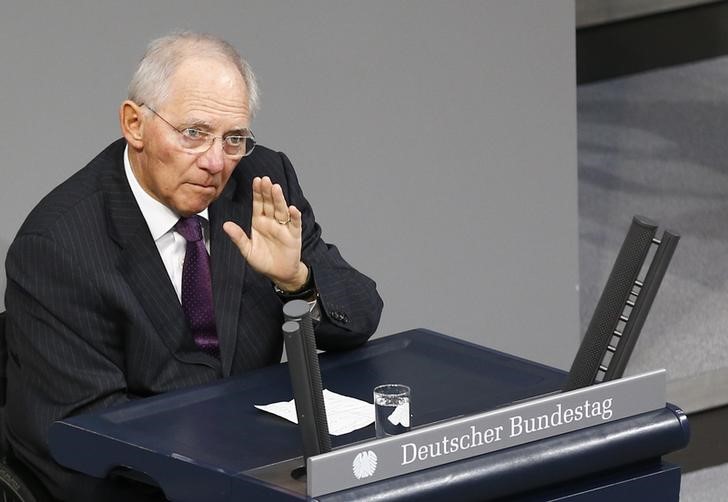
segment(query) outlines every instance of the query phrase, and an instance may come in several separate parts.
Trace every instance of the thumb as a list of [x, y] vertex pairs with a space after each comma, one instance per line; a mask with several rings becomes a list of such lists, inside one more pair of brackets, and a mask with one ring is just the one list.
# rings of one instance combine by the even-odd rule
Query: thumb
[[236, 246], [238, 247], [243, 257], [247, 259], [251, 246], [250, 240], [240, 226], [233, 222], [228, 221], [223, 224], [223, 229]]

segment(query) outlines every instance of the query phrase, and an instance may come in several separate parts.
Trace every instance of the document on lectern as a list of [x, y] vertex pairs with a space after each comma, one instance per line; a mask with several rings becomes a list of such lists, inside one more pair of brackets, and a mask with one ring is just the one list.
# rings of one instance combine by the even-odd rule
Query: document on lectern
[[[352, 397], [346, 396], [324, 389], [323, 393], [329, 430], [330, 434], [337, 436], [346, 434], [365, 427], [374, 422], [374, 408], [373, 404]], [[276, 415], [294, 423], [298, 423], [295, 400], [273, 403], [266, 405], [255, 405], [257, 409]]]

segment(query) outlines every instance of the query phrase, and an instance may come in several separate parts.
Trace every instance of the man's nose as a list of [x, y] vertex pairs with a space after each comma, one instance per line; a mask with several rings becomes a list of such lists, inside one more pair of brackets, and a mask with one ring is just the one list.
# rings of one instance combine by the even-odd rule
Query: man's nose
[[225, 159], [222, 141], [220, 138], [214, 138], [213, 143], [207, 151], [200, 156], [198, 163], [200, 167], [213, 173], [221, 171], [224, 167]]

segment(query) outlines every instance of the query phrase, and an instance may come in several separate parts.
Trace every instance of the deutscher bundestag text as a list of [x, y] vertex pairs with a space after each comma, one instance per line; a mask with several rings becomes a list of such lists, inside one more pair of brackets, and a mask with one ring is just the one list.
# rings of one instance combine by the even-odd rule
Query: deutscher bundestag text
[[[561, 426], [596, 417], [604, 421], [608, 420], [613, 416], [612, 406], [613, 402], [612, 397], [601, 401], [595, 401], [585, 400], [582, 404], [572, 407], [564, 407], [562, 403], [556, 404], [553, 412], [530, 417], [521, 415], [509, 416], [503, 425], [498, 425], [479, 430], [474, 426], [470, 426], [469, 431], [454, 437], [444, 436], [440, 441], [424, 444], [408, 443], [402, 444], [402, 465], [406, 465], [416, 461], [421, 461], [487, 445], [500, 441], [506, 437], [513, 438], [549, 429], [556, 429]], [[553, 434], [558, 434], [559, 430], [553, 430]]]

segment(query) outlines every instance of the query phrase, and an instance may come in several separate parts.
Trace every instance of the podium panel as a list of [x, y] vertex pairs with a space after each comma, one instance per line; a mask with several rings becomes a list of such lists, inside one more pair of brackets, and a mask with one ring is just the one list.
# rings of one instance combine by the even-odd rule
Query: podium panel
[[[55, 423], [48, 434], [52, 454], [60, 464], [96, 477], [103, 477], [120, 465], [143, 473], [161, 486], [169, 500], [184, 502], [239, 500], [306, 500], [305, 489], [293, 483], [283, 487], [252, 477], [247, 471], [301, 457], [300, 438], [296, 425], [256, 409], [252, 405], [289, 400], [292, 396], [286, 365], [276, 365], [201, 387], [160, 395], [96, 413], [77, 416]], [[418, 329], [371, 341], [363, 347], [349, 352], [321, 354], [320, 363], [324, 388], [371, 402], [372, 387], [389, 382], [406, 383], [413, 389], [412, 428], [489, 410], [507, 403], [560, 389], [567, 375], [562, 371], [426, 330]], [[555, 484], [554, 472], [565, 472], [575, 480], [622, 464], [652, 460], [653, 475], [667, 476], [671, 470], [654, 462], [662, 454], [684, 446], [687, 441], [687, 424], [677, 409], [663, 408], [648, 416], [640, 415], [627, 424], [622, 420], [367, 485], [321, 497], [316, 500], [357, 500], [377, 495], [377, 500], [410, 500], [404, 493], [420, 493], [422, 487], [433, 486], [438, 497], [461, 490], [484, 500]], [[374, 438], [374, 427], [369, 427], [331, 439], [335, 448]], [[633, 459], [603, 446], [612, 444], [637, 451]], [[552, 473], [544, 478], [523, 469], [541, 463], [539, 471]], [[540, 481], [531, 485], [522, 483], [524, 474]], [[574, 451], [587, 452], [580, 458], [565, 454]], [[613, 441], [618, 437], [630, 443]]]

